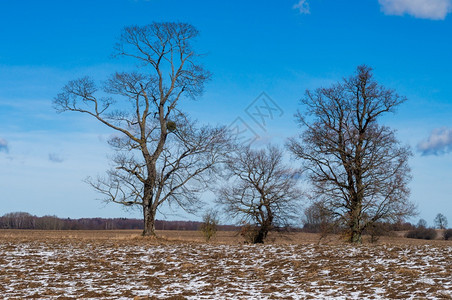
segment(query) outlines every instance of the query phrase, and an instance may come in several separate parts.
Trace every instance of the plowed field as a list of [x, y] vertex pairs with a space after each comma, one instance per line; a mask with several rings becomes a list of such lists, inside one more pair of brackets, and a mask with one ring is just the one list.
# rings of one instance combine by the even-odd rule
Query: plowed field
[[203, 243], [193, 232], [191, 238], [182, 239], [184, 232], [161, 234], [167, 235], [165, 240], [138, 238], [138, 232], [33, 232], [0, 230], [0, 296], [6, 299], [40, 298], [49, 299], [78, 299], [82, 298], [107, 299], [302, 299], [452, 299], [452, 243], [436, 241], [430, 243], [409, 241], [401, 238], [373, 244], [354, 246], [339, 242], [316, 245], [314, 236], [305, 234], [294, 235], [287, 239], [274, 239], [271, 243], [263, 245], [247, 245], [239, 243], [239, 238], [229, 234], [218, 238], [214, 243]]

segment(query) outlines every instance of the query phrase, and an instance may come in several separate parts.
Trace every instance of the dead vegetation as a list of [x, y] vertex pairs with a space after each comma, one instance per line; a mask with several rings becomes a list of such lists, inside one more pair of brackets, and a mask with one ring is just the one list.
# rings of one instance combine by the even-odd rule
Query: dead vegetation
[[317, 244], [318, 236], [314, 234], [296, 233], [285, 237], [274, 235], [270, 244], [258, 245], [245, 245], [235, 232], [219, 232], [214, 242], [206, 244], [199, 232], [160, 232], [161, 239], [139, 237], [140, 231], [6, 231], [0, 231], [0, 294], [6, 298], [63, 298], [67, 299], [90, 298], [115, 299], [253, 299], [313, 299], [326, 298], [359, 299], [423, 299], [427, 298], [452, 299], [452, 265], [450, 261], [452, 245], [449, 241], [425, 241], [383, 236], [378, 244], [350, 245], [329, 236], [328, 244]]

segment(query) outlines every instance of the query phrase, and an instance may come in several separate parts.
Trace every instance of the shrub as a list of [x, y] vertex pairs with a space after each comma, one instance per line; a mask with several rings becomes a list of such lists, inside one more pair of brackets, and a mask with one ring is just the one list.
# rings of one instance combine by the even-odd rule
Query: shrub
[[375, 222], [367, 228], [364, 232], [364, 233], [369, 235], [370, 237], [370, 242], [373, 243], [379, 242], [378, 241], [381, 236], [390, 236], [391, 234], [391, 224], [379, 222]]
[[247, 244], [254, 244], [259, 231], [259, 229], [257, 226], [249, 224], [250, 223], [244, 223], [240, 229], [239, 235], [240, 234], [245, 240], [244, 242]]
[[431, 228], [418, 227], [417, 229], [409, 231], [406, 235], [407, 238], [422, 239], [428, 240], [432, 240], [436, 238], [437, 234], [436, 230]]
[[447, 240], [452, 240], [452, 229], [448, 229], [444, 231], [444, 239]]
[[203, 216], [203, 222], [200, 227], [201, 232], [207, 242], [209, 242], [216, 234], [219, 221], [217, 215], [219, 214], [215, 211], [211, 210], [206, 212]]

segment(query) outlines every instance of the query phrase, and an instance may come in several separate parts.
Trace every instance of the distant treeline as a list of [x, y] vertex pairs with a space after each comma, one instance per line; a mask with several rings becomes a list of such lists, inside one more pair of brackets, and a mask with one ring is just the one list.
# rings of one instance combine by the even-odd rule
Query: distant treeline
[[[74, 219], [68, 218], [66, 219], [55, 216], [48, 216], [38, 217], [25, 212], [14, 212], [3, 215], [0, 219], [0, 229], [25, 229], [48, 230], [109, 230], [134, 229], [139, 230], [143, 229], [143, 220], [139, 219], [117, 218], [86, 218]], [[157, 230], [199, 230], [202, 223], [193, 221], [171, 221], [157, 220], [155, 225]], [[417, 228], [407, 221], [406, 223], [397, 223], [393, 224], [385, 223], [376, 223], [376, 230], [388, 232], [395, 231], [408, 231]], [[322, 232], [325, 224], [316, 222], [314, 223], [305, 223], [302, 228], [285, 228], [291, 231], [298, 231], [316, 233]], [[233, 231], [240, 230], [241, 226], [227, 225], [218, 225], [218, 230], [223, 231]]]
[[[0, 219], [0, 229], [26, 229], [49, 230], [109, 230], [132, 229], [143, 229], [143, 221], [140, 219], [116, 218], [92, 218], [68, 219], [59, 218], [56, 216], [48, 216], [38, 217], [25, 212], [14, 212], [3, 215]], [[198, 230], [202, 223], [201, 222], [187, 221], [169, 221], [157, 220], [155, 225], [157, 230]], [[218, 230], [228, 231], [237, 230], [238, 227], [231, 225], [219, 225]]]
[[[416, 229], [416, 226], [408, 222], [386, 223], [388, 222], [376, 222], [372, 226], [368, 228], [363, 231], [364, 234], [372, 234], [383, 235], [386, 233], [397, 231], [408, 231]], [[305, 223], [301, 231], [305, 232], [314, 233], [320, 233], [326, 230], [327, 231], [333, 233], [338, 233], [344, 230], [344, 228], [342, 228], [336, 224], [332, 223], [327, 223], [316, 222], [312, 223]]]

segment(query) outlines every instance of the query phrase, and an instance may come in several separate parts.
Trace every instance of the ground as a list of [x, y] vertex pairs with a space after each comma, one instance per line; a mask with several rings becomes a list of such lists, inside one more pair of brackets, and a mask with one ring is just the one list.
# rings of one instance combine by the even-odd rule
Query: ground
[[383, 238], [376, 244], [367, 244], [355, 246], [342, 242], [339, 237], [330, 237], [318, 244], [318, 236], [314, 234], [299, 233], [286, 236], [271, 235], [266, 245], [247, 245], [242, 243], [240, 237], [231, 232], [220, 232], [216, 240], [210, 243], [203, 242], [199, 232], [159, 232], [160, 239], [143, 238], [135, 231], [28, 231], [0, 230], [0, 295], [6, 299], [40, 298], [78, 299], [82, 298], [103, 299], [452, 299], [452, 242], [411, 240], [399, 237]]

